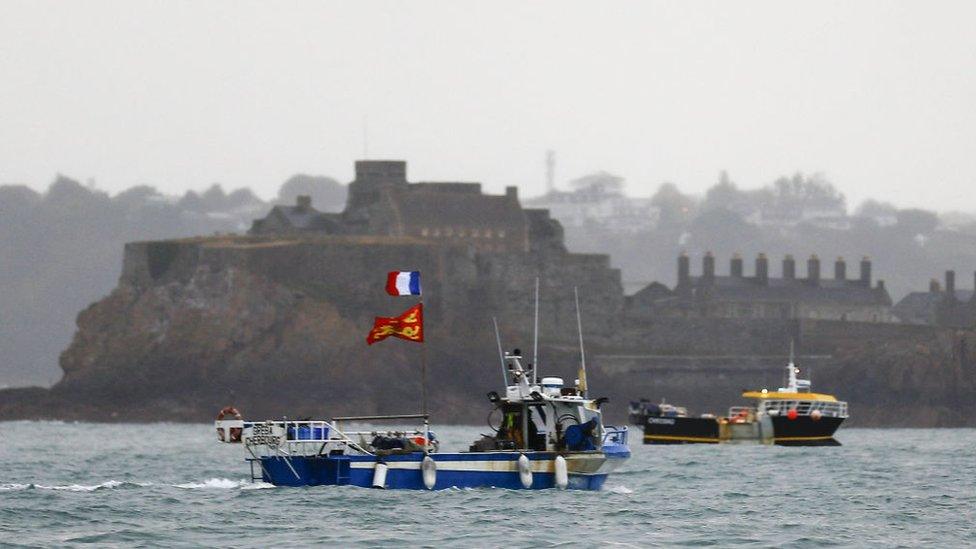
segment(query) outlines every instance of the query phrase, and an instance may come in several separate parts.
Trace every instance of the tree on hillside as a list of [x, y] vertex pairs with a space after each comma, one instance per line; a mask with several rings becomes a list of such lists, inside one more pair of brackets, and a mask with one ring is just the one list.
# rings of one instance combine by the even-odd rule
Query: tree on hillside
[[691, 196], [683, 194], [674, 183], [666, 182], [661, 185], [651, 199], [651, 205], [660, 209], [660, 225], [663, 230], [683, 226], [693, 218], [696, 208], [696, 200]]
[[805, 212], [828, 213], [842, 215], [846, 213], [846, 198], [821, 174], [815, 174], [805, 177], [802, 173], [798, 172], [791, 177], [780, 177], [773, 184], [772, 190], [775, 207], [780, 214], [801, 215]]
[[295, 174], [283, 183], [279, 190], [276, 204], [294, 205], [298, 195], [306, 195], [311, 197], [313, 207], [320, 211], [327, 212], [341, 212], [345, 206], [347, 187], [332, 178], [324, 176], [314, 176], [302, 174]]

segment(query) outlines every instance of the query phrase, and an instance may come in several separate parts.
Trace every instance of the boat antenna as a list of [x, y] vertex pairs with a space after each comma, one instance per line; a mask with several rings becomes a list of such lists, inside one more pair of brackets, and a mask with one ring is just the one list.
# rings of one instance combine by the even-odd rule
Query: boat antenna
[[508, 381], [505, 366], [504, 354], [503, 353], [499, 330], [496, 318], [493, 315], [492, 319], [498, 351], [502, 373], [503, 373], [503, 386], [506, 387], [508, 386]]
[[581, 362], [579, 376], [579, 381], [581, 396], [586, 397], [588, 392], [586, 373], [585, 351], [584, 349], [579, 298], [578, 287], [574, 286], [574, 292], [579, 339], [580, 349], [580, 358]]
[[533, 360], [532, 362], [533, 368], [533, 385], [538, 384], [538, 340], [539, 318], [539, 277], [535, 277], [535, 303], [534, 326]]

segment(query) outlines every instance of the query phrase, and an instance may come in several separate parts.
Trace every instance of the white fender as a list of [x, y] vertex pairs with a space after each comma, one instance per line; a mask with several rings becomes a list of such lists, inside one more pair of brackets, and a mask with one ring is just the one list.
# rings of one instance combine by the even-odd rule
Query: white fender
[[565, 489], [568, 485], [568, 472], [566, 460], [563, 456], [556, 456], [554, 464], [554, 468], [555, 484], [558, 489]]
[[525, 454], [520, 454], [518, 461], [518, 467], [519, 477], [523, 488], [527, 489], [531, 488], [533, 480], [533, 475], [529, 458]]
[[374, 469], [374, 475], [372, 485], [373, 488], [378, 488], [382, 489], [386, 487], [386, 479], [388, 468], [386, 464], [381, 462], [377, 462]]
[[423, 458], [421, 466], [422, 476], [424, 486], [429, 490], [432, 490], [436, 484], [436, 462], [428, 455]]

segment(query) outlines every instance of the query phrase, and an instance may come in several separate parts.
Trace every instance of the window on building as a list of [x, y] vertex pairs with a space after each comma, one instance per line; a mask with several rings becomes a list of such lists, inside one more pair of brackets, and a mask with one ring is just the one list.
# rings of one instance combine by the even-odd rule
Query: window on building
[[425, 237], [429, 236], [429, 229], [425, 227], [421, 229], [421, 236]]
[[492, 237], [492, 230], [490, 229], [486, 229], [484, 232], [484, 237], [488, 239], [491, 239]]
[[505, 238], [506, 233], [505, 230], [499, 230], [498, 233], [498, 238]]

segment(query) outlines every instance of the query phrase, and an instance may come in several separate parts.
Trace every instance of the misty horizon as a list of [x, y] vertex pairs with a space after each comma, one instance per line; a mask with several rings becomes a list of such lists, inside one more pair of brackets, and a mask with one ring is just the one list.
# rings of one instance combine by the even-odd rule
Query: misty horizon
[[628, 195], [649, 196], [664, 181], [701, 195], [725, 169], [742, 189], [757, 189], [793, 172], [821, 173], [847, 196], [851, 208], [870, 197], [905, 207], [976, 212], [976, 201], [967, 190], [976, 175], [976, 114], [967, 102], [976, 93], [976, 40], [969, 28], [976, 6], [952, 1], [935, 9], [926, 3], [706, 4], [629, 3], [591, 9], [583, 3], [510, 4], [503, 10], [456, 4], [284, 4], [272, 14], [249, 3], [179, 4], [176, 10], [160, 4], [6, 2], [0, 9], [0, 140], [0, 184], [26, 184], [40, 191], [59, 172], [115, 193], [137, 184], [151, 184], [167, 195], [205, 189], [216, 181], [228, 188], [248, 187], [265, 200], [293, 173], [326, 174], [346, 183], [352, 179], [351, 159], [407, 159], [412, 180], [479, 180], [490, 193], [518, 184], [526, 197], [545, 191], [544, 151], [558, 151], [557, 183], [603, 169], [626, 178]]

